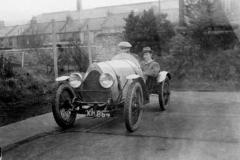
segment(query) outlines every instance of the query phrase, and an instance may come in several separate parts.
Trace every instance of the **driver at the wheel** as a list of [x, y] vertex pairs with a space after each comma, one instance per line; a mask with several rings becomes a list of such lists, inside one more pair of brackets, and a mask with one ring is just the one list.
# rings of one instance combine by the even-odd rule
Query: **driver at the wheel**
[[130, 50], [132, 46], [129, 42], [122, 41], [124, 42], [120, 42], [118, 45], [119, 49], [120, 49], [120, 53], [126, 53], [130, 54], [135, 57], [139, 62], [140, 60], [140, 59], [138, 55], [136, 54], [131, 53]]
[[118, 44], [119, 50], [120, 48], [120, 53], [130, 53], [130, 48], [133, 46], [128, 42], [121, 42]]

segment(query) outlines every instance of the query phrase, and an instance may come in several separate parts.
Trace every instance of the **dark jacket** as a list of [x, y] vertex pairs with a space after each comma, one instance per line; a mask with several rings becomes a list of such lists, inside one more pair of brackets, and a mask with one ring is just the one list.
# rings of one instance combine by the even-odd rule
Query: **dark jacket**
[[160, 67], [159, 63], [156, 62], [152, 60], [149, 62], [143, 62], [142, 60], [141, 65], [141, 67], [144, 75], [147, 76], [156, 77], [160, 71]]

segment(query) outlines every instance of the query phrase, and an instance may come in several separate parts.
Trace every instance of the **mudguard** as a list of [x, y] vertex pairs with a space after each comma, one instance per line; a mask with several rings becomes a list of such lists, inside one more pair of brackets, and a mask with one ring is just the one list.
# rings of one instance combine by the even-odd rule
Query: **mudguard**
[[64, 81], [70, 78], [68, 77], [70, 76], [62, 76], [57, 78], [56, 77], [55, 81], [60, 82], [60, 81]]
[[141, 84], [143, 92], [144, 103], [143, 101], [143, 103], [144, 105], [150, 102], [149, 98], [149, 94], [145, 83], [143, 79], [143, 78], [138, 75], [134, 74], [127, 76], [127, 78], [128, 80], [137, 81]]
[[134, 74], [130, 75], [125, 78], [129, 80], [131, 79], [131, 80], [139, 78], [141, 76]]
[[166, 79], [164, 78], [168, 77], [170, 81], [171, 77], [171, 76], [169, 72], [165, 71], [161, 71], [158, 76], [157, 78], [157, 82], [162, 82]]

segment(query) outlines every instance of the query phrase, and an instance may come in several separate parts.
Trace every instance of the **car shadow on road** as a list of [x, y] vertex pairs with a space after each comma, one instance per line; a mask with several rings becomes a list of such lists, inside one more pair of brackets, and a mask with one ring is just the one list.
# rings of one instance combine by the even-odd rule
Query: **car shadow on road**
[[144, 112], [163, 112], [160, 108], [159, 104], [157, 103], [150, 103], [145, 105], [144, 106]]

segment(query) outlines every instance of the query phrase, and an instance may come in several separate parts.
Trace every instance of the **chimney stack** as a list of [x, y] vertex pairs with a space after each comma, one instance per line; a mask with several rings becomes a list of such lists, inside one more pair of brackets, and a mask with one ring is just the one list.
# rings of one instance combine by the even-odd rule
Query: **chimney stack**
[[184, 14], [185, 10], [184, 12], [185, 9], [184, 4], [184, 0], [179, 0], [179, 26], [182, 27], [185, 25], [185, 19], [184, 21], [185, 17], [185, 12]]
[[37, 25], [37, 18], [34, 16], [33, 16], [30, 22], [30, 26], [32, 34], [35, 34], [36, 33]]
[[31, 20], [31, 24], [37, 24], [37, 19], [34, 15]]
[[5, 26], [4, 21], [0, 21], [0, 29], [4, 28]]
[[82, 0], [77, 0], [77, 11], [80, 11], [78, 12], [82, 11]]
[[66, 16], [66, 19], [67, 23], [73, 20], [72, 16], [69, 14]]

